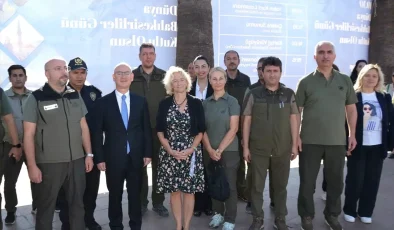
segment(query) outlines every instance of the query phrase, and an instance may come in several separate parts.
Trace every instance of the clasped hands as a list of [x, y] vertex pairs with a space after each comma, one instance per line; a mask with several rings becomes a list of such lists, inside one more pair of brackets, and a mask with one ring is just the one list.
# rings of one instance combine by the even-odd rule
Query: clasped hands
[[193, 155], [194, 150], [193, 148], [189, 148], [181, 151], [173, 150], [173, 148], [170, 152], [169, 150], [169, 154], [179, 161], [182, 160], [186, 160], [192, 153]]

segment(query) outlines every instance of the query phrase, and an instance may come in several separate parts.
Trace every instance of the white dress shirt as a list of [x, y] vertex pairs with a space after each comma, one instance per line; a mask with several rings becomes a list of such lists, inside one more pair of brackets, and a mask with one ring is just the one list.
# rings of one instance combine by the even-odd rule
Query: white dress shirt
[[127, 108], [128, 112], [128, 119], [130, 116], [130, 94], [128, 90], [125, 94], [120, 93], [119, 91], [115, 90], [116, 97], [118, 104], [120, 113], [122, 110], [122, 96], [125, 95], [126, 97], [125, 101], [126, 101]]
[[199, 83], [198, 85], [198, 78], [196, 81], [196, 91], [195, 95], [196, 93], [195, 97], [201, 100], [205, 100], [206, 98], [207, 91], [208, 85], [207, 85], [201, 94]]

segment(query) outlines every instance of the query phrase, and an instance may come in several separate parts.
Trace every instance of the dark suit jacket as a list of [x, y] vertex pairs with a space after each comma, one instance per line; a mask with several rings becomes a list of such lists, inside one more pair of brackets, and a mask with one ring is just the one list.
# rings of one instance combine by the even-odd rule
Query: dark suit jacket
[[[382, 158], [387, 158], [387, 150], [392, 150], [394, 141], [393, 135], [394, 123], [394, 112], [390, 94], [385, 94], [376, 92], [376, 96], [381, 107], [382, 113], [382, 145], [383, 147], [381, 153]], [[363, 145], [363, 101], [361, 91], [356, 93], [358, 100], [356, 104], [358, 118], [357, 116], [356, 130], [355, 139], [356, 137], [357, 144], [356, 148], [352, 151], [352, 155], [360, 152]]]
[[[207, 91], [206, 98], [204, 100], [209, 97], [214, 93], [213, 89], [210, 83], [208, 81]], [[193, 82], [192, 85], [191, 91], [189, 93], [190, 95], [195, 96], [196, 96], [196, 88], [197, 80]]]
[[[147, 103], [145, 98], [132, 93], [130, 93], [130, 105], [129, 120], [127, 130], [124, 125], [116, 97], [115, 90], [113, 92], [99, 99], [96, 103], [94, 109], [94, 127], [92, 131], [92, 143], [95, 162], [98, 163], [105, 162], [107, 166], [115, 166], [122, 163], [125, 159], [128, 156], [132, 157], [135, 167], [143, 167], [143, 158], [151, 158], [152, 150], [152, 133], [148, 108]], [[130, 145], [130, 154], [127, 155], [127, 140]], [[103, 131], [105, 134], [105, 141], [103, 145]]]

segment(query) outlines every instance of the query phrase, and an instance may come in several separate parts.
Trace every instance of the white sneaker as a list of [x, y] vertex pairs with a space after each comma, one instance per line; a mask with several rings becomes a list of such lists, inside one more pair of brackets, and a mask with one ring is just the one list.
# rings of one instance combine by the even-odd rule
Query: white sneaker
[[212, 218], [211, 222], [209, 223], [209, 227], [214, 228], [216, 228], [220, 226], [224, 221], [224, 217], [220, 214], [215, 214]]
[[234, 224], [227, 222], [226, 221], [223, 225], [223, 226], [222, 230], [233, 230], [235, 226]]
[[352, 223], [356, 222], [355, 221], [355, 218], [352, 216], [344, 214], [344, 217], [345, 221]]
[[372, 222], [372, 218], [370, 217], [360, 217], [361, 222], [365, 224], [371, 224]]
[[327, 197], [327, 196], [326, 192], [322, 192], [324, 193], [321, 195], [322, 200], [326, 201]]
[[31, 212], [31, 214], [36, 215], [37, 213], [37, 209], [32, 209]]

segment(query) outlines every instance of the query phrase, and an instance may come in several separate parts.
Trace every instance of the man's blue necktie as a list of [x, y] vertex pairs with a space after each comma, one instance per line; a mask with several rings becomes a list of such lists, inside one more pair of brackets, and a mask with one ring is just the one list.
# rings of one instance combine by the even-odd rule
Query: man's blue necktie
[[[124, 125], [127, 131], [128, 125], [128, 111], [126, 101], [126, 95], [122, 95], [121, 113], [121, 114]], [[128, 141], [127, 142], [127, 154], [131, 153], [130, 152], [130, 147]]]

